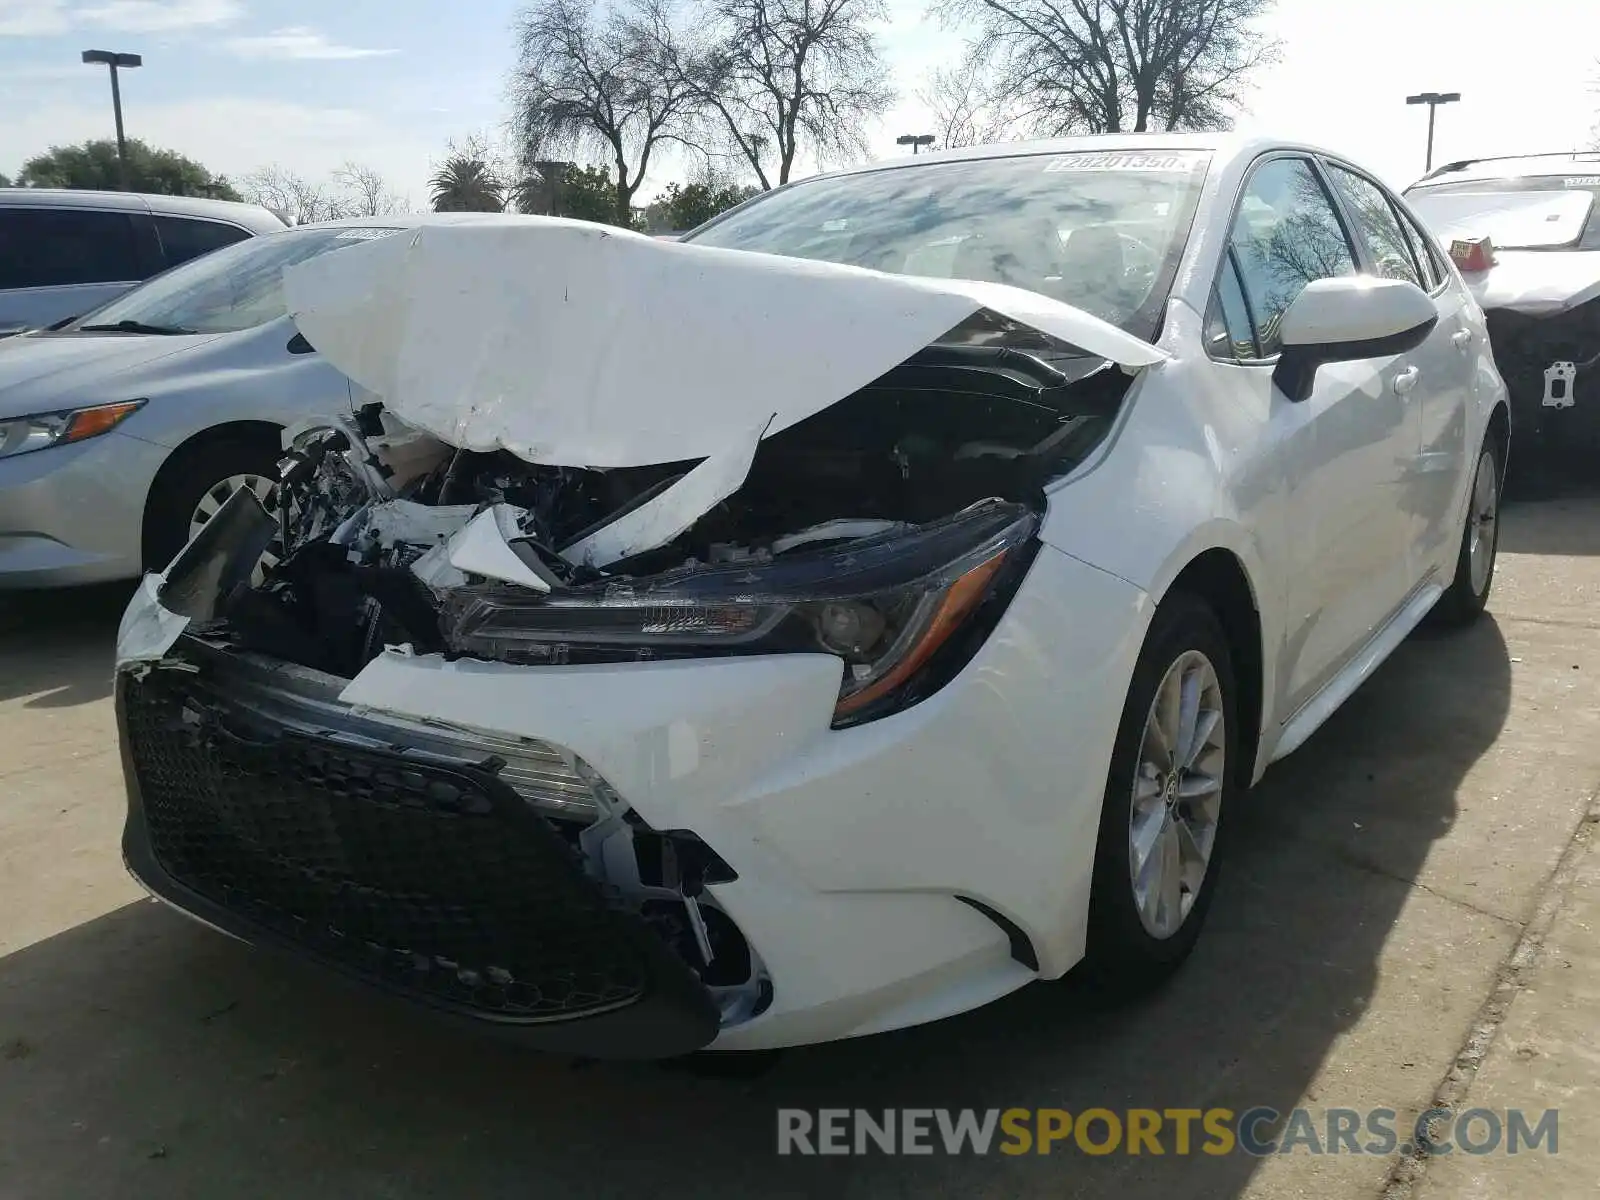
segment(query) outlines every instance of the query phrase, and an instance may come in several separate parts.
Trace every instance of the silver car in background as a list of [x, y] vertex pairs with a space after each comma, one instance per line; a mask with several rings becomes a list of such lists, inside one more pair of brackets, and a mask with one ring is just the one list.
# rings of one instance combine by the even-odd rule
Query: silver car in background
[[283, 230], [285, 223], [268, 209], [252, 204], [198, 198], [91, 191], [0, 187], [0, 337], [63, 322], [97, 308], [146, 279], [209, 252], [251, 237]]
[[347, 412], [369, 399], [312, 349], [287, 316], [281, 288], [282, 269], [291, 264], [438, 217], [424, 216], [333, 222], [247, 239], [175, 268], [61, 328], [0, 339], [0, 591], [128, 579], [166, 564], [232, 492], [247, 486], [265, 499], [272, 490], [284, 427], [306, 416]]

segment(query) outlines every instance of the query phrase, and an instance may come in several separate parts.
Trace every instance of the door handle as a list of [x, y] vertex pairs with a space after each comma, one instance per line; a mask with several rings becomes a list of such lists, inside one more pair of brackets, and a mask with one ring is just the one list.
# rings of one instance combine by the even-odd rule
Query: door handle
[[1459, 350], [1464, 351], [1468, 350], [1474, 341], [1474, 334], [1469, 330], [1461, 330], [1452, 335], [1451, 340], [1452, 344]]
[[1421, 373], [1419, 368], [1414, 365], [1406, 368], [1398, 373], [1393, 380], [1393, 389], [1397, 395], [1405, 395], [1411, 392], [1416, 386], [1419, 381]]

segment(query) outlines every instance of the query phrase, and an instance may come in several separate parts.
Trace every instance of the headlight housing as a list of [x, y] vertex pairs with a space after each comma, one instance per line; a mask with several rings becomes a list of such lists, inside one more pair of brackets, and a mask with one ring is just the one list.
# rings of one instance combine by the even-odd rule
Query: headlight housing
[[684, 568], [642, 581], [613, 581], [544, 594], [497, 585], [456, 589], [445, 604], [444, 639], [457, 652], [511, 662], [549, 664], [792, 652], [832, 653], [844, 661], [844, 676], [834, 718], [835, 727], [862, 722], [904, 707], [932, 691], [969, 656], [976, 643], [957, 635], [987, 630], [979, 612], [1003, 607], [1031, 557], [1038, 516], [1024, 505], [991, 500], [906, 532], [886, 533], [815, 551], [795, 552], [761, 562]]
[[63, 444], [85, 440], [109, 431], [144, 405], [145, 399], [100, 405], [0, 420], [0, 458], [9, 457]]

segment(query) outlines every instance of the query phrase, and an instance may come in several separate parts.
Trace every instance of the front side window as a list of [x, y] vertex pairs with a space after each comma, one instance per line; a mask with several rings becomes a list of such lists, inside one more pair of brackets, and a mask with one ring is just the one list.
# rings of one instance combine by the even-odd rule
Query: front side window
[[1230, 252], [1225, 258], [1214, 292], [1208, 317], [1206, 339], [1208, 352], [1214, 359], [1248, 361], [1259, 357], [1254, 328], [1233, 256]]
[[162, 244], [166, 262], [169, 267], [180, 265], [202, 255], [242, 240], [249, 236], [247, 231], [236, 226], [209, 220], [156, 215], [153, 220]]
[[1384, 278], [1408, 281], [1428, 290], [1399, 219], [1385, 194], [1371, 181], [1336, 164], [1328, 164], [1330, 175], [1345, 201], [1357, 232], [1369, 248], [1378, 274]]
[[910, 275], [994, 281], [1031, 290], [1086, 310], [1144, 338], [1153, 336], [1189, 232], [1210, 155], [1185, 151], [1135, 153], [1073, 153], [992, 158], [880, 169], [804, 182], [776, 191], [702, 228], [687, 239], [699, 244], [827, 261]]
[[0, 288], [31, 288], [135, 281], [141, 277], [132, 222], [126, 213], [83, 209], [0, 207]]
[[284, 268], [329, 251], [395, 232], [392, 228], [357, 227], [296, 230], [250, 238], [174, 268], [65, 328], [68, 333], [81, 328], [125, 326], [178, 333], [225, 333], [254, 328], [287, 315], [281, 284]]
[[1272, 159], [1254, 171], [1241, 199], [1230, 242], [1247, 301], [1254, 318], [1260, 354], [1269, 358], [1282, 350], [1281, 323], [1284, 313], [1309, 283], [1319, 279], [1356, 275], [1354, 255], [1339, 217], [1309, 161], [1299, 158]]

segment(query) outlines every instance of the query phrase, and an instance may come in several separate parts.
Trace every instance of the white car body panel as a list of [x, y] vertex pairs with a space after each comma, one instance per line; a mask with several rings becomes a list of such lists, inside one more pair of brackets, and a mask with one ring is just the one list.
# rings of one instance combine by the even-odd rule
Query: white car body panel
[[[675, 243], [575, 220], [505, 216], [424, 228], [296, 265], [284, 273], [290, 315], [319, 352], [357, 383], [378, 393], [397, 416], [456, 445], [476, 450], [506, 449], [532, 462], [607, 468], [676, 461], [715, 455], [753, 429], [775, 434], [861, 388], [984, 307], [1133, 368], [1162, 361], [1162, 352], [1088, 313], [1030, 292], [993, 283], [908, 277], [828, 263]], [[827, 346], [826, 353], [805, 352], [796, 342], [801, 330], [808, 345]], [[694, 315], [691, 321], [665, 319], [674, 309]]]
[[[711, 456], [721, 480], [601, 553], [636, 547], [739, 487], [729, 462], [762, 436], [829, 406], [984, 306], [1013, 316], [1131, 369], [1135, 375], [1112, 434], [1084, 463], [1048, 488], [1038, 556], [996, 627], [957, 677], [912, 707], [852, 728], [830, 729], [842, 663], [823, 653], [539, 668], [386, 650], [352, 679], [339, 699], [362, 710], [544, 740], [581, 756], [654, 828], [694, 830], [738, 872], [737, 882], [707, 886], [771, 971], [772, 1006], [719, 1035], [716, 1048], [749, 1049], [853, 1036], [954, 1014], [1039, 978], [1057, 978], [1083, 957], [1100, 810], [1121, 708], [1153, 612], [1186, 568], [1207, 552], [1231, 555], [1248, 579], [1261, 629], [1260, 734], [1253, 774], [1303, 742], [1423, 617], [1453, 576], [1473, 466], [1503, 389], [1489, 357], [1482, 316], [1454, 274], [1435, 296], [1440, 324], [1416, 351], [1322, 367], [1307, 401], [1291, 402], [1274, 385], [1273, 364], [1227, 365], [1206, 355], [1203, 318], [1232, 223], [1233, 200], [1259, 157], [1319, 152], [1280, 143], [1173, 137], [1172, 145], [1216, 151], [1155, 347], [1053, 301], [1011, 305], [1010, 288], [917, 280], [540, 223], [529, 242], [570, 264], [541, 278], [509, 250], [522, 223], [465, 222], [325, 256], [289, 275], [290, 302], [308, 339], [402, 417], [454, 445], [506, 448], [533, 461], [601, 466]], [[1004, 929], [961, 899], [979, 902], [1023, 931], [1037, 955], [1036, 971], [1013, 958]], [[483, 271], [504, 275], [482, 306], [462, 299]], [[620, 283], [639, 286], [656, 309], [619, 298]], [[798, 328], [830, 353], [793, 353]], [[668, 321], [658, 306], [671, 299], [696, 320]], [[565, 314], [569, 283], [596, 293]]]

